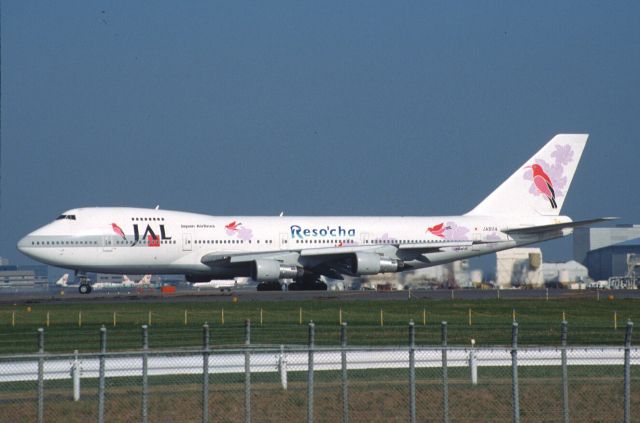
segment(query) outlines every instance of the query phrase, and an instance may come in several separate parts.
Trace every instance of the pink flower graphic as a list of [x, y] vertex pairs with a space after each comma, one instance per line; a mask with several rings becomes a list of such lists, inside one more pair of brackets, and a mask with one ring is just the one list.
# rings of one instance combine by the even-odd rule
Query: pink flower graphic
[[469, 229], [462, 226], [458, 226], [455, 222], [451, 221], [446, 223], [446, 226], [444, 232], [444, 238], [452, 240], [469, 240], [468, 235]]
[[562, 146], [556, 144], [556, 150], [551, 153], [551, 157], [555, 157], [555, 164], [560, 166], [564, 166], [570, 163], [573, 159], [574, 153], [569, 144]]
[[237, 231], [237, 238], [241, 239], [242, 240], [248, 240], [252, 239], [253, 235], [252, 234], [252, 230], [244, 227], [240, 227]]
[[234, 236], [242, 240], [249, 240], [253, 238], [252, 230], [243, 226], [241, 222], [233, 221], [226, 225], [225, 226], [225, 231], [227, 235], [232, 237]]

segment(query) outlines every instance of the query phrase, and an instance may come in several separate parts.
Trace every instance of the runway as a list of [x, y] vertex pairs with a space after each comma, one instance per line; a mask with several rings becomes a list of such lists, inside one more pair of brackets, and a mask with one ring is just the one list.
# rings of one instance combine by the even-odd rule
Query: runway
[[237, 296], [239, 301], [297, 301], [312, 300], [335, 301], [373, 301], [396, 300], [477, 300], [504, 299], [606, 299], [611, 296], [616, 299], [640, 298], [640, 290], [600, 290], [528, 289], [480, 290], [476, 289], [438, 290], [369, 291], [292, 291], [260, 292], [250, 289], [246, 289], [229, 292], [221, 292], [214, 290], [199, 291], [187, 289], [179, 290], [175, 293], [161, 293], [158, 289], [94, 291], [90, 294], [82, 295], [74, 288], [47, 292], [30, 292], [0, 293], [0, 305], [14, 304], [99, 303], [129, 302], [152, 303], [176, 301], [177, 302], [203, 302], [230, 301], [232, 296]]

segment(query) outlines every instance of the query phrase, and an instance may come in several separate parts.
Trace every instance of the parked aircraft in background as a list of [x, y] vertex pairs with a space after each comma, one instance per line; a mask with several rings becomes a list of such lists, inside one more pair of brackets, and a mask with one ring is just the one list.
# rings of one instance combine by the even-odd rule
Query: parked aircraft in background
[[131, 280], [127, 275], [123, 275], [122, 282], [96, 282], [92, 284], [92, 288], [98, 290], [111, 289], [134, 288], [141, 288], [150, 286], [151, 275], [149, 274], [143, 276], [140, 280], [136, 282]]
[[558, 134], [470, 212], [460, 216], [412, 217], [299, 217], [289, 216], [255, 217], [244, 216], [220, 217], [176, 211], [136, 208], [110, 207], [72, 209], [63, 213], [54, 221], [32, 232], [19, 241], [18, 249], [31, 258], [55, 266], [74, 269], [80, 279], [79, 292], [88, 293], [92, 289], [83, 272], [172, 274], [184, 274], [190, 283], [247, 276], [259, 282], [258, 289], [281, 289], [281, 279], [295, 279], [288, 289], [327, 289], [326, 284], [319, 279], [323, 275], [333, 279], [407, 270], [431, 266], [570, 235], [574, 227], [601, 222], [610, 218], [575, 221], [559, 214], [588, 137], [584, 134]]
[[56, 281], [56, 286], [65, 287], [69, 286], [68, 285], [68, 281], [69, 275], [68, 273], [64, 273], [63, 276]]
[[[92, 284], [93, 289], [118, 288], [123, 288], [142, 287], [146, 287], [151, 285], [151, 275], [147, 274], [142, 277], [139, 281], [135, 282], [130, 279], [127, 275], [122, 275], [122, 283], [104, 282], [97, 282]], [[69, 275], [70, 274], [66, 273], [56, 282], [56, 286], [65, 287], [71, 286], [68, 283]]]
[[249, 286], [251, 282], [251, 278], [241, 277], [225, 280], [213, 280], [206, 282], [197, 282], [193, 283], [193, 287], [197, 289], [218, 289], [222, 291], [230, 291], [233, 289], [241, 288]]
[[127, 275], [123, 275], [122, 282], [122, 284], [126, 284], [132, 286], [139, 286], [137, 287], [147, 286], [151, 285], [151, 279], [152, 275], [148, 274], [144, 275], [141, 279], [136, 282], [132, 281], [131, 280]]

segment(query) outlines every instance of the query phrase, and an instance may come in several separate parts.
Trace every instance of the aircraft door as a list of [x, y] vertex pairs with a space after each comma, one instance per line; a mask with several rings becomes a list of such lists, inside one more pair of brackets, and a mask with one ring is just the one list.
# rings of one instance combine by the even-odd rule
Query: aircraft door
[[106, 235], [102, 237], [103, 252], [112, 252], [113, 250], [113, 241], [111, 236], [107, 235]]
[[192, 238], [190, 233], [184, 233], [182, 234], [183, 246], [183, 251], [191, 251], [192, 249]]
[[292, 248], [289, 244], [288, 234], [284, 233], [281, 233], [279, 237], [280, 245], [280, 249], [287, 250], [285, 249], [290, 249]]

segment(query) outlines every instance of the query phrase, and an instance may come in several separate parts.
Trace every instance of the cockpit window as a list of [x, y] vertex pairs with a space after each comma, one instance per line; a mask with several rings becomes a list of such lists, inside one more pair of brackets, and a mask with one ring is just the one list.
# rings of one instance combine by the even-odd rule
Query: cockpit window
[[66, 219], [71, 220], [76, 220], [76, 216], [74, 215], [66, 215], [64, 214], [57, 217], [56, 220], [62, 220]]

